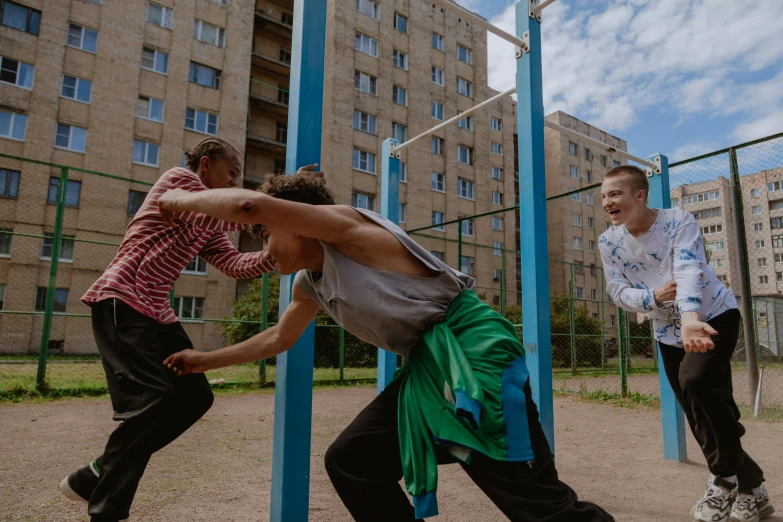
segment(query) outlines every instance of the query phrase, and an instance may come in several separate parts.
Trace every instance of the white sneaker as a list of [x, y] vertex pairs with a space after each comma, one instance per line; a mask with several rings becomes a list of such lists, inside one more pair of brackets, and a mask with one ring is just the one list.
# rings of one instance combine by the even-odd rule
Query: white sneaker
[[691, 513], [694, 519], [703, 522], [729, 522], [732, 505], [737, 497], [737, 485], [725, 480], [720, 477], [716, 477], [715, 479], [708, 482], [708, 488], [705, 493], [703, 498], [694, 506]]
[[733, 506], [730, 517], [731, 522], [756, 522], [774, 513], [775, 509], [771, 504], [766, 489], [761, 487], [761, 493], [757, 495], [739, 493], [736, 501]]

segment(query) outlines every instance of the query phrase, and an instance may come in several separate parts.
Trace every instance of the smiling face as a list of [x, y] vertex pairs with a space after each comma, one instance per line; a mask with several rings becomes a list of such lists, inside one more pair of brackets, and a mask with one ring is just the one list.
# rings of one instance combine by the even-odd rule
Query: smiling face
[[204, 155], [199, 161], [198, 173], [204, 185], [211, 189], [218, 188], [236, 188], [242, 172], [242, 163], [238, 154], [231, 150], [227, 150], [222, 153], [214, 155], [214, 159]]
[[601, 191], [603, 209], [609, 214], [613, 226], [633, 225], [638, 221], [643, 219], [647, 209], [646, 198], [646, 191], [633, 189], [630, 175], [621, 174], [607, 178], [603, 181]]

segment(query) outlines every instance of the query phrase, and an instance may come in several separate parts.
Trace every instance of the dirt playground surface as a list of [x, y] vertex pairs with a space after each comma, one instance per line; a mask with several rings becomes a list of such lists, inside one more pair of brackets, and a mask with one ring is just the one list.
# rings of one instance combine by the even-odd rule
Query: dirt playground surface
[[[156, 522], [225, 521], [250, 522], [268, 520], [272, 452], [273, 394], [266, 392], [253, 392], [243, 395], [221, 395], [204, 418], [170, 446], [154, 455], [142, 480], [131, 513], [131, 520]], [[677, 463], [662, 459], [659, 411], [644, 407], [626, 408], [559, 397], [555, 399], [557, 459], [561, 478], [575, 489], [583, 499], [599, 503], [621, 521], [688, 521], [690, 508], [703, 492], [708, 474], [705, 462], [689, 433], [689, 462]], [[37, 404], [0, 404], [0, 521], [87, 521], [86, 505], [65, 500], [57, 488], [60, 478], [98, 455], [114, 425], [107, 398], [66, 400]], [[328, 445], [374, 395], [374, 387], [314, 390], [310, 520], [319, 522], [351, 520], [329, 482], [321, 461]], [[432, 522], [496, 522], [507, 520], [456, 465], [440, 467], [439, 503], [441, 514]], [[746, 421], [745, 449], [765, 468], [768, 489], [779, 511], [783, 513], [783, 424], [752, 421]], [[774, 516], [766, 520], [783, 522], [783, 516]]]

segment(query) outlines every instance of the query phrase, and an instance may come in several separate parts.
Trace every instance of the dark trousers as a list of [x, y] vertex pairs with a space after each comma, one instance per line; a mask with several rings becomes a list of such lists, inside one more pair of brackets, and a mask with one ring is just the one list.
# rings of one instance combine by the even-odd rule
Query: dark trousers
[[[397, 426], [397, 403], [401, 384], [399, 380], [394, 382], [365, 408], [328, 449], [325, 456], [326, 469], [337, 492], [355, 520], [359, 522], [401, 522], [414, 521], [414, 511], [407, 495], [397, 482], [403, 477]], [[615, 520], [597, 505], [578, 501], [576, 492], [559, 480], [551, 451], [539, 422], [537, 408], [531, 399], [530, 388], [526, 384], [527, 409], [535, 461], [532, 465], [522, 462], [510, 462], [496, 461], [474, 452], [470, 465], [460, 464], [470, 477], [510, 520], [520, 522], [553, 521], [594, 522]], [[439, 463], [453, 462], [444, 449], [440, 447]]]
[[733, 309], [719, 315], [708, 322], [718, 333], [713, 339], [715, 348], [706, 352], [686, 352], [683, 348], [660, 344], [660, 349], [666, 374], [679, 403], [684, 411], [693, 435], [699, 444], [706, 459], [710, 472], [717, 476], [726, 477], [736, 475], [740, 492], [751, 493], [752, 488], [760, 486], [764, 480], [762, 470], [742, 448], [740, 438], [746, 432], [740, 421], [740, 413], [734, 400], [730, 362], [737, 342], [741, 316], [739, 310]]
[[180, 323], [162, 324], [138, 312], [119, 300], [108, 299], [92, 305], [92, 321], [94, 333], [105, 371], [115, 419], [122, 422], [110, 436], [102, 456], [97, 459], [100, 474], [99, 483], [90, 500], [88, 510], [93, 522], [115, 521], [127, 518], [139, 481], [152, 454], [172, 442], [208, 411], [213, 402], [213, 394], [204, 374], [192, 374], [178, 377], [161, 363], [167, 356], [193, 346]]

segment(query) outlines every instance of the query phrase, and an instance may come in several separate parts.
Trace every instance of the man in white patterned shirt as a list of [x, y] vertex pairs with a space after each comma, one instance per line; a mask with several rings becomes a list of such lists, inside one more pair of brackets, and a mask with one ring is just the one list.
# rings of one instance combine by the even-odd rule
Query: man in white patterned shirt
[[687, 418], [693, 435], [699, 443], [711, 473], [706, 494], [692, 509], [693, 518], [702, 521], [754, 522], [774, 512], [765, 488], [762, 469], [743, 451], [740, 440], [746, 429], [739, 423], [740, 413], [733, 398], [730, 362], [737, 342], [741, 317], [734, 294], [721, 283], [707, 262], [699, 225], [690, 213], [680, 210], [648, 208], [647, 199], [649, 185], [645, 173], [637, 167], [624, 165], [609, 170], [602, 184], [602, 205], [614, 225], [599, 238], [599, 248], [607, 282], [607, 291], [616, 305], [630, 312], [649, 314], [653, 322], [654, 336], [659, 345], [666, 375]]

